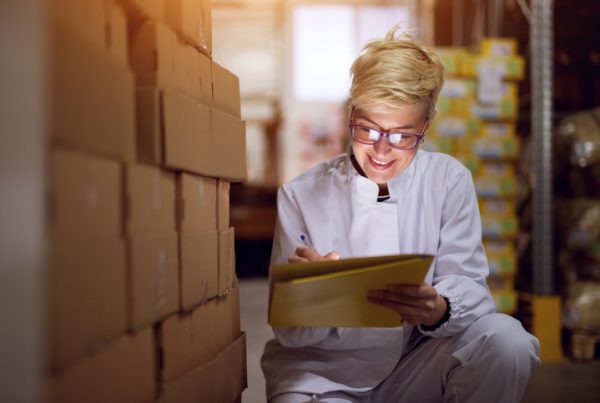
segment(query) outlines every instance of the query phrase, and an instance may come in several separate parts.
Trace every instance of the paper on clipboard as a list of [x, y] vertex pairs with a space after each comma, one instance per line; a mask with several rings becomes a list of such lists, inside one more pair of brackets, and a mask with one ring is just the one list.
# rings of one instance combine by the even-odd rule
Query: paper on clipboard
[[402, 324], [402, 318], [395, 311], [367, 302], [366, 295], [369, 290], [383, 288], [389, 284], [422, 284], [433, 259], [432, 255], [393, 255], [375, 257], [343, 259], [332, 261], [284, 264], [272, 267], [270, 277], [269, 323], [273, 326], [300, 327], [395, 327]]

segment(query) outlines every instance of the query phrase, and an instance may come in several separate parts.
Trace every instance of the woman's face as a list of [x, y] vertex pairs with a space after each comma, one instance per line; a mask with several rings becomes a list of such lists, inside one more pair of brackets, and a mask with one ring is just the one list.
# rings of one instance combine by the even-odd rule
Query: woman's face
[[[383, 135], [377, 143], [370, 145], [353, 141], [352, 146], [355, 158], [365, 174], [369, 179], [384, 188], [391, 179], [401, 173], [412, 161], [417, 151], [418, 146], [411, 150], [402, 150], [391, 147]], [[355, 108], [351, 117], [351, 123], [357, 124], [384, 131], [401, 131], [411, 133], [421, 133], [427, 123], [422, 107], [415, 105], [411, 105], [383, 112], [376, 112], [365, 109]]]

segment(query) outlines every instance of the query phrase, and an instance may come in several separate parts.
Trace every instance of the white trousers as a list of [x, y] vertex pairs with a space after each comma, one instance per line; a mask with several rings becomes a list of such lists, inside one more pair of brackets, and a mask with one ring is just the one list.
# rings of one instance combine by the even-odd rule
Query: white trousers
[[319, 395], [310, 395], [295, 393], [282, 394], [271, 399], [270, 403], [297, 403], [316, 402], [339, 403], [378, 403], [401, 402], [440, 403], [519, 402], [524, 392], [533, 369], [539, 365], [539, 342], [535, 337], [525, 331], [520, 322], [507, 315], [501, 314], [489, 314], [480, 318], [463, 332], [451, 337], [441, 338], [434, 338], [423, 336], [416, 329], [412, 334], [405, 353], [391, 374], [373, 390], [360, 396], [339, 392], [332, 392]]

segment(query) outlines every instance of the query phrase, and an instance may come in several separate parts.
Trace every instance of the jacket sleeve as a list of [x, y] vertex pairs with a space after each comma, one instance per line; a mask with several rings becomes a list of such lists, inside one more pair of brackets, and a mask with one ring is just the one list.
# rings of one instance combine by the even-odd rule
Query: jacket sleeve
[[485, 279], [490, 271], [482, 243], [481, 221], [474, 184], [470, 173], [466, 170], [461, 172], [453, 178], [449, 178], [448, 184], [447, 195], [442, 207], [440, 237], [434, 267], [432, 283], [440, 295], [447, 297], [450, 305], [450, 317], [448, 321], [433, 331], [426, 331], [420, 327], [422, 333], [435, 337], [449, 336], [462, 331], [481, 316], [495, 311], [495, 305]]
[[[271, 266], [278, 264], [287, 263], [290, 256], [294, 254], [295, 249], [301, 245], [299, 237], [302, 234], [309, 234], [296, 201], [288, 188], [285, 185], [279, 189], [277, 199], [277, 218], [274, 236], [271, 259]], [[273, 331], [276, 338], [281, 344], [287, 347], [297, 347], [312, 346], [319, 347], [331, 335], [332, 338], [337, 338], [337, 333], [335, 328], [297, 327], [273, 327]]]

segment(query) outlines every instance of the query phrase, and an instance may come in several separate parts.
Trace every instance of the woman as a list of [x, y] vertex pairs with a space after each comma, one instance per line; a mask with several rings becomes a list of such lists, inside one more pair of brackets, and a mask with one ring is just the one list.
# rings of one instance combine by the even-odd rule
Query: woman
[[[397, 311], [407, 322], [403, 327], [394, 328], [273, 328], [276, 338], [267, 343], [262, 360], [269, 402], [491, 402], [518, 402], [522, 396], [531, 372], [539, 363], [539, 342], [513, 318], [497, 313], [485, 279], [488, 274], [488, 266], [481, 240], [481, 225], [476, 196], [470, 172], [450, 156], [418, 150], [435, 112], [435, 104], [443, 82], [443, 67], [436, 56], [407, 35], [397, 36], [395, 27], [382, 39], [369, 42], [352, 66], [351, 108], [349, 127], [352, 143], [348, 154], [323, 163], [281, 187], [278, 194], [278, 218], [272, 252], [272, 264], [375, 255], [414, 253], [436, 255], [424, 284], [417, 286], [392, 284], [383, 290], [372, 290], [366, 297], [369, 301]], [[312, 247], [300, 247], [299, 234], [307, 234]]]

